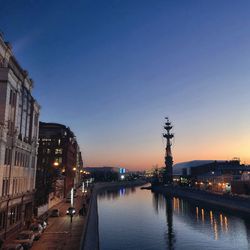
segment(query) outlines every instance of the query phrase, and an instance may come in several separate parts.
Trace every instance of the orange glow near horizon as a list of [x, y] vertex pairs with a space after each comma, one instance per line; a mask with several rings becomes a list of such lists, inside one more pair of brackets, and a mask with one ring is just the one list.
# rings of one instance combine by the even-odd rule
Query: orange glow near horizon
[[[145, 170], [152, 169], [154, 165], [160, 167], [164, 166], [164, 153], [156, 155], [152, 153], [152, 155], [135, 155], [130, 157], [125, 162], [125, 159], [121, 161], [116, 157], [107, 161], [99, 160], [96, 157], [95, 161], [87, 161], [86, 164], [88, 166], [105, 166], [124, 167], [130, 170]], [[182, 154], [178, 152], [175, 154], [173, 153], [174, 164], [182, 162], [190, 161], [195, 160], [230, 160], [236, 157], [240, 158], [242, 164], [249, 164], [250, 160], [250, 154], [248, 155], [243, 149], [241, 154], [239, 151], [230, 154], [217, 151], [217, 152], [207, 152], [206, 154], [202, 152], [195, 154], [191, 152], [189, 156], [187, 153]], [[250, 144], [249, 146], [248, 148], [250, 148]]]
[[[172, 152], [174, 164], [194, 160], [230, 160], [236, 157], [240, 158], [242, 164], [250, 164], [250, 129], [246, 127], [241, 129], [239, 128], [236, 132], [232, 133], [230, 127], [220, 128], [214, 131], [207, 128], [203, 128], [207, 133], [203, 132], [199, 127], [195, 130], [178, 127], [173, 130], [176, 136], [172, 148]], [[151, 140], [146, 140], [142, 137], [132, 138], [120, 142], [112, 141], [105, 149], [101, 148], [95, 149], [94, 147], [86, 150], [85, 166], [105, 166], [123, 167], [132, 170], [145, 170], [152, 169], [153, 166], [158, 165], [158, 167], [164, 166], [165, 148], [165, 141], [161, 138], [159, 134], [154, 135], [150, 134]], [[133, 144], [133, 139], [141, 140]]]

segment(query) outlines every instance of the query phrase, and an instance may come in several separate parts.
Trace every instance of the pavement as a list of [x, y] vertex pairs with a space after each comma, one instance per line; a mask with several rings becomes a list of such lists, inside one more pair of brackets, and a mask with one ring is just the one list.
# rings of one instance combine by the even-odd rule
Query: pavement
[[79, 210], [81, 207], [83, 202], [83, 198], [81, 190], [77, 190], [77, 196], [74, 200], [74, 206], [76, 210], [76, 213], [73, 218], [72, 223], [70, 221], [70, 216], [66, 215], [67, 209], [71, 206], [70, 203], [62, 202], [52, 208], [58, 208], [60, 212], [60, 217], [50, 217], [48, 221], [48, 225], [41, 237], [38, 241], [34, 241], [33, 245], [31, 249], [34, 250], [76, 250], [80, 249], [80, 244], [84, 225], [85, 217], [79, 215]]

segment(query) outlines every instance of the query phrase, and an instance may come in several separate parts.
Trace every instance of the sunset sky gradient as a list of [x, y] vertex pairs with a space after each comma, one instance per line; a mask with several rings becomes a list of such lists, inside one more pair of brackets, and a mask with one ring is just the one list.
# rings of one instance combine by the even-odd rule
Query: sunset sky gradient
[[0, 29], [4, 34], [5, 39], [12, 43], [14, 52], [21, 65], [28, 70], [35, 83], [34, 94], [41, 106], [41, 121], [64, 123], [75, 132], [82, 150], [85, 166], [100, 166], [107, 165], [127, 167], [132, 170], [137, 169], [148, 169], [157, 163], [160, 167], [164, 162], [164, 142], [162, 138], [164, 117], [168, 116], [173, 123], [175, 136], [173, 147], [174, 163], [198, 159], [212, 159], [229, 160], [234, 157], [240, 157], [243, 162], [250, 163], [250, 2], [246, 0], [211, 0], [207, 1], [193, 0], [78, 0], [74, 1], [20, 0], [0, 1]]

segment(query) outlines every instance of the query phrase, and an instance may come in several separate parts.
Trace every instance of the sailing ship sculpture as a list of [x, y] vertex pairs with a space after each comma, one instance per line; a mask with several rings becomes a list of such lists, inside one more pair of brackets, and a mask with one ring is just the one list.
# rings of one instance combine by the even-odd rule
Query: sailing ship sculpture
[[172, 155], [171, 148], [172, 145], [171, 140], [174, 136], [175, 135], [170, 132], [173, 127], [167, 116], [164, 128], [166, 131], [167, 132], [163, 134], [163, 137], [167, 139], [166, 143], [165, 160], [165, 169], [163, 179], [164, 184], [166, 184], [171, 185], [173, 182], [173, 159]]

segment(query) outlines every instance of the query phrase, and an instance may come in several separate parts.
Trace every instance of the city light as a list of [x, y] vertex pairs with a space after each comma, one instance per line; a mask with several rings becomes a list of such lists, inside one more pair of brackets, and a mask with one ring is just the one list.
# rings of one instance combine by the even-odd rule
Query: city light
[[[17, 1], [3, 1], [0, 30], [0, 249], [24, 248], [51, 249], [114, 249], [136, 249], [145, 250], [151, 247], [155, 249], [250, 249], [250, 149], [249, 104], [248, 63], [250, 49], [248, 24], [250, 1], [206, 1], [157, 1], [157, 5], [151, 1], [115, 1], [109, 0], [102, 4], [91, 1], [79, 1], [73, 5], [53, 3], [33, 1], [29, 4], [22, 4]], [[26, 35], [20, 27], [25, 27]], [[26, 62], [25, 68], [20, 64]]]
[[82, 186], [82, 191], [84, 194], [85, 190], [85, 185], [83, 181]]
[[75, 189], [71, 188], [71, 197], [70, 195], [71, 199], [71, 206], [73, 206], [73, 200], [74, 190]]

